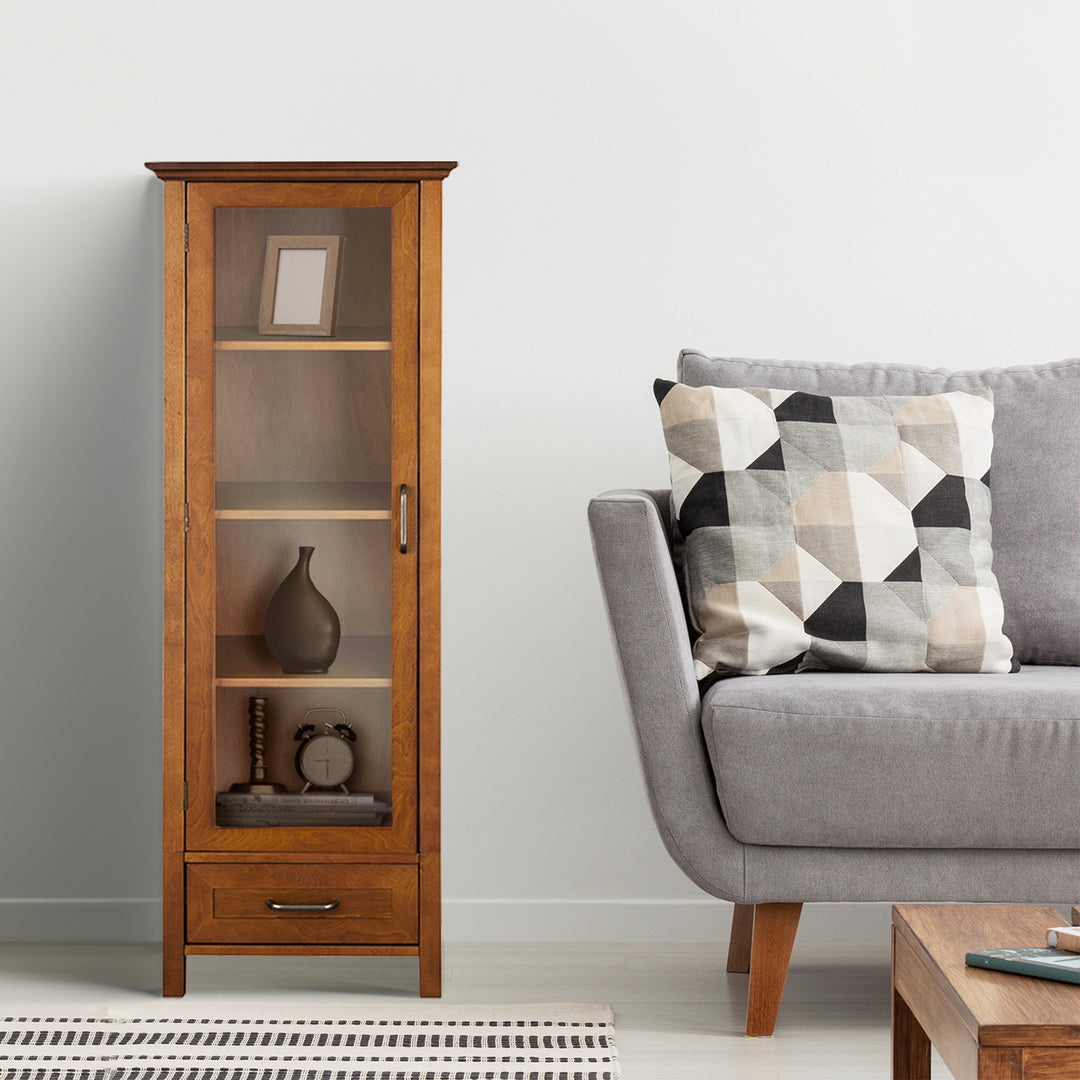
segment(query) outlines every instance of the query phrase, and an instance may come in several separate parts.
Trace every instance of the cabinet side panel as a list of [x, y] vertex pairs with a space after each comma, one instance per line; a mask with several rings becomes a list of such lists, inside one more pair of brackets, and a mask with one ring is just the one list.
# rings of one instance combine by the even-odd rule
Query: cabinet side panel
[[198, 838], [214, 828], [214, 802], [215, 520], [215, 497], [214, 208], [196, 183], [188, 186], [189, 251], [188, 255], [186, 408], [187, 422], [186, 476], [188, 508], [186, 607], [186, 777], [188, 784], [188, 806], [185, 814], [187, 847], [199, 847]]
[[[440, 776], [441, 600], [441, 240], [442, 189], [439, 181], [425, 181], [420, 184], [420, 283], [419, 484], [421, 496], [419, 558], [419, 677], [418, 700], [420, 822], [420, 852], [441, 851], [440, 824], [441, 784]], [[439, 873], [436, 859], [434, 873]]]
[[164, 996], [183, 996], [185, 989], [184, 805], [185, 631], [186, 570], [185, 566], [186, 340], [186, 185], [176, 180], [164, 183], [164, 530], [163, 720], [163, 917], [162, 986]]
[[185, 335], [186, 283], [185, 226], [186, 218], [185, 183], [173, 180], [164, 184], [164, 574], [163, 683], [163, 848], [166, 853], [184, 850], [183, 797], [184, 763], [185, 558], [184, 506], [185, 502]]

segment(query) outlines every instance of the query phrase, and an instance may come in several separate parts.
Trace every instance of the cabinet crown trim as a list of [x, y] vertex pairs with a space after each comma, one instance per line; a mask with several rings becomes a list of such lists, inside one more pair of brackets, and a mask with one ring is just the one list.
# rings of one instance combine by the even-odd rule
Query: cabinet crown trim
[[302, 180], [327, 181], [444, 179], [457, 166], [457, 162], [147, 162], [145, 166], [162, 180], [199, 181], [225, 180], [292, 181]]

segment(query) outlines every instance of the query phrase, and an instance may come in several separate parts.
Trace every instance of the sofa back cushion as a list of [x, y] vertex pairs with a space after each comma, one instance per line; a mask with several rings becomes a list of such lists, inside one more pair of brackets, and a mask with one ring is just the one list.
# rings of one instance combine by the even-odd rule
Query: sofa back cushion
[[1080, 359], [1039, 366], [953, 372], [906, 365], [804, 363], [787, 361], [710, 358], [695, 350], [684, 350], [678, 359], [677, 380], [690, 386], [773, 387], [820, 395], [927, 395], [985, 387], [992, 391], [995, 412], [993, 457], [990, 477], [993, 567], [1004, 605], [1004, 630], [1020, 663], [1080, 665], [1080, 425], [1077, 406], [1080, 401]]

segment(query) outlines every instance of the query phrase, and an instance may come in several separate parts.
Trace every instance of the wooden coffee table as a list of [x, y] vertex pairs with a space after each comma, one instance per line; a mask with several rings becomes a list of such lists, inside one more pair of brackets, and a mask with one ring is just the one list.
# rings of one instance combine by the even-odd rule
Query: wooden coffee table
[[981, 948], [1045, 946], [1045, 929], [1066, 922], [1054, 907], [983, 905], [897, 905], [892, 910], [892, 1080], [929, 1080], [932, 1043], [957, 1080], [1074, 1080], [1080, 1079], [1080, 986], [965, 966], [964, 953]]

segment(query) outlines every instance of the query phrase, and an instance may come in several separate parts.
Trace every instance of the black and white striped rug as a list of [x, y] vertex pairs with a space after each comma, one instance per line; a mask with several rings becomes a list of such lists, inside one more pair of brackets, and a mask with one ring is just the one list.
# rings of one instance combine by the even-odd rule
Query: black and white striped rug
[[5, 1080], [617, 1080], [620, 1074], [611, 1011], [608, 1006], [566, 1004], [517, 1006], [358, 1006], [354, 1009], [313, 1010], [291, 1016], [252, 1013], [244, 1017], [180, 1015], [138, 1018], [109, 1015], [75, 1018], [32, 1015], [0, 1019], [0, 1079]]

